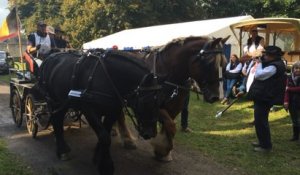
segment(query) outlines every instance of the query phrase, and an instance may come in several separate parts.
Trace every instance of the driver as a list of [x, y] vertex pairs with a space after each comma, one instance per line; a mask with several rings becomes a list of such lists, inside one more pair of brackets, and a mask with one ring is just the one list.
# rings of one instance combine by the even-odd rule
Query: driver
[[53, 39], [47, 34], [46, 30], [47, 24], [42, 21], [39, 21], [37, 24], [37, 31], [33, 33], [31, 33], [28, 37], [27, 49], [26, 49], [28, 53], [32, 54], [33, 57], [40, 59], [41, 60], [34, 60], [36, 61], [38, 65], [40, 65], [42, 61], [46, 56], [50, 54], [51, 49], [55, 47], [55, 43]]

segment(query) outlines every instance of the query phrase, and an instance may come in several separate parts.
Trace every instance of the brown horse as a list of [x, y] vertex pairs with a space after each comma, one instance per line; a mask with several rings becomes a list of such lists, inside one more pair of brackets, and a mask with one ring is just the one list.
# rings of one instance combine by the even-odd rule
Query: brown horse
[[[174, 40], [164, 46], [151, 50], [149, 54], [143, 56], [149, 67], [155, 73], [164, 78], [163, 89], [165, 96], [164, 102], [160, 109], [159, 117], [162, 125], [160, 133], [151, 141], [156, 158], [167, 161], [173, 160], [170, 153], [173, 148], [173, 141], [176, 131], [176, 127], [174, 121], [175, 117], [180, 113], [183, 107], [184, 100], [188, 94], [188, 88], [186, 85], [187, 79], [190, 77], [196, 80], [200, 87], [204, 97], [204, 100], [211, 103], [217, 101], [219, 98], [219, 72], [226, 64], [226, 60], [222, 53], [223, 45], [228, 38], [222, 39], [223, 38], [213, 39], [206, 37], [189, 37]], [[118, 123], [120, 134], [124, 142], [124, 146], [134, 147], [135, 145], [125, 123], [125, 117], [123, 116], [119, 118]]]

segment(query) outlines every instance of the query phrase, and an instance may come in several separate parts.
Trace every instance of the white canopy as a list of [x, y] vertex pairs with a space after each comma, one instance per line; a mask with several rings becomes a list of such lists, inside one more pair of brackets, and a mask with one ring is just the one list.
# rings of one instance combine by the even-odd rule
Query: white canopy
[[[176, 38], [182, 37], [197, 36], [225, 37], [232, 34], [232, 33], [229, 27], [232, 24], [243, 20], [250, 19], [254, 18], [251, 16], [240, 16], [238, 17], [233, 17], [216, 19], [197, 21], [180, 23], [147, 27], [125, 30], [118, 32], [114, 34], [103, 37], [83, 44], [83, 48], [86, 49], [101, 48], [105, 49], [110, 48], [115, 45], [121, 50], [132, 49], [141, 49], [145, 47], [152, 46], [158, 46], [163, 45], [167, 43]], [[232, 36], [228, 42], [236, 42]]]

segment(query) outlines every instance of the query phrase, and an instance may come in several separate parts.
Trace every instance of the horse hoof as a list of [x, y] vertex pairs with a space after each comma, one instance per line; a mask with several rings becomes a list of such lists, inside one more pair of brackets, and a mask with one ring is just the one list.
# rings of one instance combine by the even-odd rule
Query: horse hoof
[[70, 160], [70, 158], [68, 154], [66, 153], [60, 155], [60, 160], [65, 161]]
[[137, 147], [134, 141], [130, 140], [125, 140], [123, 144], [123, 146], [125, 149], [132, 150], [137, 149]]
[[162, 162], [171, 162], [173, 159], [171, 153], [167, 154], [169, 155], [163, 156], [155, 155], [155, 159]]
[[116, 129], [112, 128], [111, 132], [111, 136], [114, 136], [112, 137], [118, 136], [118, 131]]

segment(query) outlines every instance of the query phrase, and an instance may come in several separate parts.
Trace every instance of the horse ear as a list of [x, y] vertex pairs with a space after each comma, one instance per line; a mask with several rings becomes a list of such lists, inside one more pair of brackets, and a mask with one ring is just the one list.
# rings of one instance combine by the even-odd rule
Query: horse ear
[[222, 39], [223, 38], [215, 38], [217, 39], [214, 38], [212, 42], [212, 46], [211, 44], [212, 48], [214, 48], [219, 44]]
[[225, 44], [228, 39], [229, 39], [231, 35], [228, 35], [228, 36], [222, 39], [221, 42], [223, 44]]

